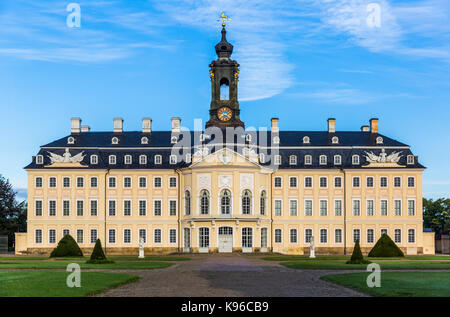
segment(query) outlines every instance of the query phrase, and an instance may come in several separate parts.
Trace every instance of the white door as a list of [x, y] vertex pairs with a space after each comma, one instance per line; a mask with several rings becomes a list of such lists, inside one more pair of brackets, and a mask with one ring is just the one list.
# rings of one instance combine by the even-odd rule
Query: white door
[[261, 228], [261, 252], [267, 252], [267, 228]]
[[253, 242], [253, 232], [252, 228], [248, 227], [244, 227], [243, 229], [242, 227], [242, 252], [244, 253], [248, 253], [252, 252]]
[[232, 252], [233, 242], [233, 231], [232, 227], [220, 227], [219, 229], [218, 244], [219, 252], [222, 253], [230, 253]]
[[188, 228], [184, 228], [184, 252], [190, 252], [190, 229]]
[[204, 227], [200, 227], [202, 228], [199, 228], [199, 253], [208, 253], [209, 251], [209, 228]]

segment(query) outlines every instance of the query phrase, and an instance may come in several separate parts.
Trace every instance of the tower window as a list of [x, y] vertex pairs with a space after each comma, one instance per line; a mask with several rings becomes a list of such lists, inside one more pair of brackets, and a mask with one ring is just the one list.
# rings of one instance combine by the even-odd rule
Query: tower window
[[226, 78], [222, 78], [220, 81], [220, 100], [229, 100], [230, 93], [229, 80]]

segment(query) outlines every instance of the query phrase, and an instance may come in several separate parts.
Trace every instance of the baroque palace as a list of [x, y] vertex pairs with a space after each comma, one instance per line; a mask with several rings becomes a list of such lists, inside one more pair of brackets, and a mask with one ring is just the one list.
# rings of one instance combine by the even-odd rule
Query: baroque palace
[[179, 118], [172, 118], [171, 131], [153, 131], [150, 118], [142, 119], [142, 131], [123, 131], [123, 119], [114, 119], [113, 131], [92, 133], [89, 127], [81, 125], [81, 118], [71, 118], [71, 134], [43, 146], [25, 169], [28, 173], [28, 216], [27, 233], [16, 233], [16, 252], [35, 253], [49, 253], [66, 233], [72, 235], [84, 251], [90, 251], [99, 237], [108, 254], [138, 254], [139, 243], [143, 243], [147, 253], [196, 252], [277, 252], [289, 254], [309, 254], [312, 240], [317, 254], [342, 254], [351, 252], [356, 240], [360, 241], [363, 252], [368, 252], [385, 232], [408, 254], [434, 254], [434, 234], [423, 232], [422, 207], [422, 173], [424, 168], [407, 145], [379, 133], [378, 119], [370, 119], [370, 125], [363, 125], [360, 131], [335, 131], [335, 119], [329, 119], [326, 131], [280, 131], [278, 119], [272, 118], [270, 131], [247, 130], [240, 116], [238, 97], [239, 64], [231, 58], [233, 47], [226, 39], [226, 31], [223, 25], [221, 40], [215, 47], [218, 58], [210, 64], [212, 98], [209, 112], [210, 118], [203, 131], [184, 131]]

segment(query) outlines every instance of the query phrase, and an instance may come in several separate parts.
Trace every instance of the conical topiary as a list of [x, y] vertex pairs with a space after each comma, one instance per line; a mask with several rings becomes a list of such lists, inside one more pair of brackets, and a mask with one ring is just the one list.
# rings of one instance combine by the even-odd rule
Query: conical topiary
[[73, 237], [67, 234], [59, 241], [57, 247], [51, 252], [50, 257], [82, 257], [83, 255], [82, 251], [75, 240], [74, 241]]
[[102, 248], [101, 242], [100, 239], [97, 239], [92, 253], [89, 260], [85, 263], [97, 264], [112, 263], [114, 263], [114, 261], [111, 261], [107, 260], [107, 259]]
[[387, 234], [383, 234], [369, 253], [368, 256], [371, 257], [402, 257], [405, 255], [402, 251], [395, 243]]
[[357, 240], [354, 247], [352, 255], [350, 260], [345, 263], [350, 264], [366, 264], [370, 263], [370, 261], [364, 260], [364, 258], [361, 251], [359, 243], [359, 240]]

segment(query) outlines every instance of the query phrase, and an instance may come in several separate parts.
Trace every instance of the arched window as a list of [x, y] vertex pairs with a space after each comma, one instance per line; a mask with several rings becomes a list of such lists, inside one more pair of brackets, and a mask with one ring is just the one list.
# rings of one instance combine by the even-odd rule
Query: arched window
[[353, 155], [352, 158], [352, 164], [354, 165], [358, 165], [360, 163], [360, 159], [359, 155]]
[[171, 144], [176, 144], [178, 141], [178, 137], [176, 136], [172, 136], [171, 139]]
[[91, 155], [90, 159], [90, 163], [93, 164], [97, 164], [98, 162], [98, 156], [96, 155]]
[[260, 213], [261, 215], [265, 215], [266, 211], [266, 192], [264, 189], [261, 193], [260, 200]]
[[125, 155], [124, 160], [125, 164], [132, 164], [132, 156], [130, 155]]
[[341, 165], [342, 161], [341, 155], [334, 155], [334, 164], [337, 165]]
[[185, 215], [190, 215], [191, 213], [191, 196], [189, 191], [187, 189], [185, 192]]
[[114, 155], [110, 155], [109, 158], [109, 164], [116, 164], [116, 156]]
[[319, 164], [322, 165], [326, 165], [327, 163], [327, 156], [325, 155], [320, 155], [319, 160]]
[[292, 155], [289, 157], [289, 161], [290, 165], [296, 165], [297, 163], [297, 157], [296, 155]]
[[229, 80], [226, 78], [222, 78], [220, 82], [220, 100], [229, 100], [230, 94]]
[[310, 138], [308, 136], [304, 136], [303, 139], [303, 144], [309, 144], [310, 142]]
[[201, 214], [209, 214], [210, 198], [209, 192], [206, 190], [202, 190], [200, 193], [200, 210]]
[[147, 137], [142, 137], [141, 140], [141, 144], [148, 144], [148, 140], [149, 141]]
[[141, 155], [140, 154], [139, 159], [140, 164], [144, 165], [147, 164], [147, 156], [145, 155]]
[[311, 165], [312, 163], [312, 156], [310, 155], [305, 155], [304, 160], [304, 164], [307, 165]]
[[376, 139], [376, 144], [383, 144], [383, 138], [380, 136], [379, 135]]
[[332, 137], [332, 143], [334, 144], [338, 144], [339, 142], [339, 140], [337, 136], [333, 136], [335, 137]]
[[67, 143], [70, 144], [74, 144], [75, 140], [74, 137], [69, 137]]
[[118, 144], [119, 143], [119, 139], [117, 137], [113, 137], [112, 140], [112, 144]]
[[244, 190], [242, 197], [242, 214], [251, 214], [251, 192], [248, 190]]
[[231, 212], [231, 192], [228, 190], [226, 189], [221, 192], [220, 202], [221, 210], [221, 214], [225, 215], [229, 215]]

